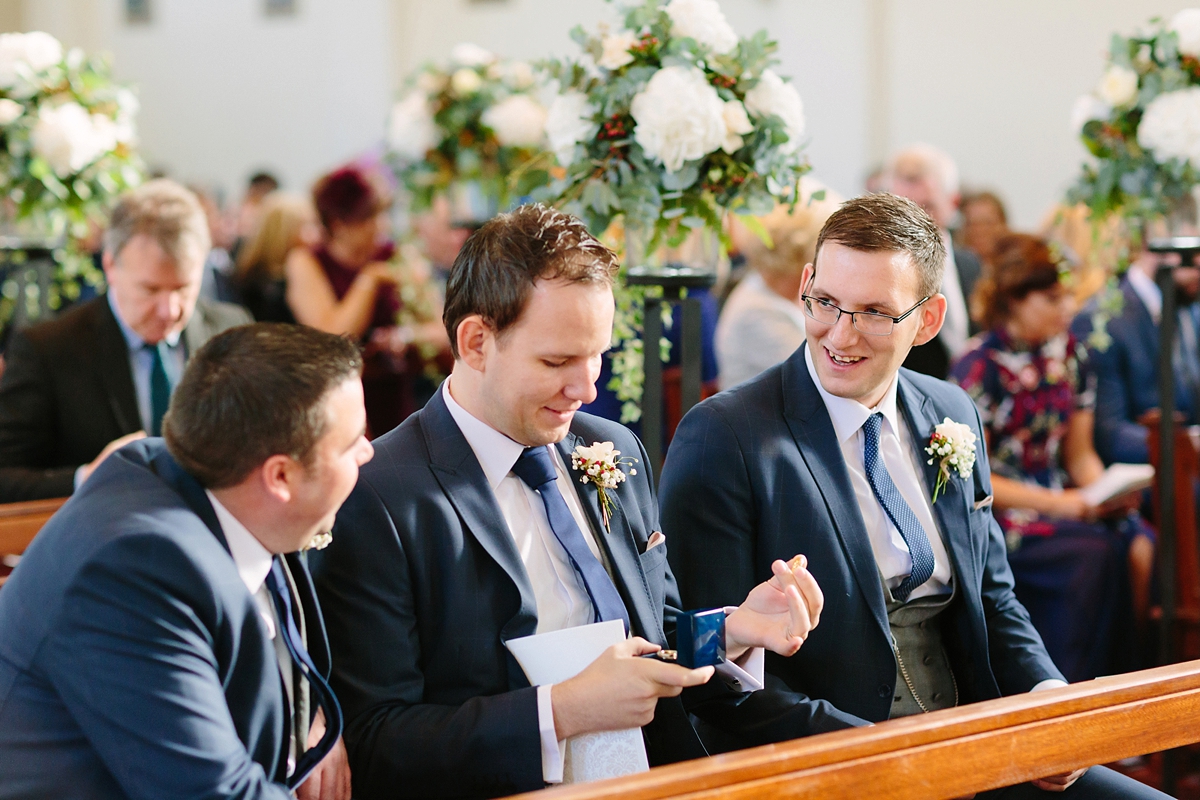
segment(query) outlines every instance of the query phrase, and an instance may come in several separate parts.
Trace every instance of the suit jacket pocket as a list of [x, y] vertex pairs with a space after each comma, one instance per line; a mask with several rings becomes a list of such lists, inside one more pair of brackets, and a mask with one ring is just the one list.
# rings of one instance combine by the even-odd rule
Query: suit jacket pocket
[[666, 545], [660, 545], [640, 554], [639, 559], [656, 608], [661, 611], [665, 597]]

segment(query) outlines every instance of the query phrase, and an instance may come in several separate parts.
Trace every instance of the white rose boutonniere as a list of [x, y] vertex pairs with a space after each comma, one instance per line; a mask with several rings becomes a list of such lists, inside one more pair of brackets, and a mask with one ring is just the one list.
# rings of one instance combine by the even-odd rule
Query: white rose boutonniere
[[[590, 446], [578, 445], [571, 455], [573, 469], [583, 473], [579, 481], [584, 484], [592, 483], [596, 486], [606, 530], [610, 530], [611, 509], [613, 501], [608, 492], [616, 489], [618, 485], [626, 480], [627, 475], [622, 466], [637, 463], [637, 459], [621, 458], [621, 451], [615, 450], [612, 442], [597, 442]], [[628, 475], [637, 475], [636, 469], [630, 468]]]
[[942, 423], [936, 425], [925, 452], [932, 457], [926, 462], [931, 465], [938, 459], [938, 473], [931, 503], [935, 503], [949, 480], [952, 469], [957, 472], [960, 478], [967, 479], [970, 475], [975, 462], [975, 450], [976, 437], [969, 426], [953, 421], [947, 416]]
[[305, 551], [312, 550], [324, 550], [332, 541], [332, 533], [327, 531], [319, 533], [312, 538], [312, 540], [301, 549]]

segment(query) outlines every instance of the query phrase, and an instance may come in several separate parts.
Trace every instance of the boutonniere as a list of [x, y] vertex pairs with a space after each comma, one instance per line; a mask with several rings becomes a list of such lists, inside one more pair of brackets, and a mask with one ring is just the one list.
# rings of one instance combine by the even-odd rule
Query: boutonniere
[[[590, 446], [578, 445], [571, 454], [572, 468], [583, 473], [580, 478], [580, 483], [596, 485], [605, 528], [610, 531], [611, 512], [613, 501], [608, 492], [616, 489], [619, 484], [626, 480], [627, 475], [622, 466], [637, 463], [637, 459], [621, 458], [621, 451], [615, 450], [612, 442], [597, 442]], [[636, 469], [630, 468], [628, 475], [636, 475]]]
[[932, 457], [926, 462], [931, 465], [938, 460], [938, 472], [932, 502], [935, 503], [948, 482], [952, 468], [963, 479], [969, 478], [975, 462], [975, 447], [976, 437], [968, 425], [956, 422], [947, 417], [935, 427], [925, 452]]
[[332, 532], [322, 532], [314, 536], [302, 549], [302, 551], [315, 550], [324, 550], [332, 541]]

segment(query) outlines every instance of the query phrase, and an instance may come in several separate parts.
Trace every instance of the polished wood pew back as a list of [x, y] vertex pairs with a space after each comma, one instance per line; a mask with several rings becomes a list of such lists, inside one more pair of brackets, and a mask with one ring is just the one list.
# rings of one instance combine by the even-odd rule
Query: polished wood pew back
[[18, 555], [23, 553], [33, 538], [50, 517], [66, 502], [66, 498], [57, 498], [7, 504], [0, 504], [0, 555]]
[[524, 796], [533, 800], [614, 800], [784, 798], [927, 800], [958, 797], [1093, 765], [1200, 741], [1200, 660], [1091, 681], [1049, 691], [1015, 696], [888, 722], [872, 727], [837, 732], [654, 769], [645, 773], [589, 784], [556, 788]]

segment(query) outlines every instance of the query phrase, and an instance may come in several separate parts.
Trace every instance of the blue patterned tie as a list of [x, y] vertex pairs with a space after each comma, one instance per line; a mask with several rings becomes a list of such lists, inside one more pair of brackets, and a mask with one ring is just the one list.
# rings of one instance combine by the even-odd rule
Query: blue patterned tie
[[581, 578], [593, 605], [597, 621], [622, 619], [627, 633], [630, 629], [629, 618], [624, 604], [610, 576], [588, 546], [581, 531], [557, 486], [557, 472], [548, 446], [526, 448], [512, 469], [513, 473], [541, 496], [551, 530], [566, 552], [573, 566]]
[[914, 513], [898, 490], [886, 468], [879, 450], [881, 425], [883, 417], [880, 412], [870, 416], [863, 426], [864, 436], [864, 465], [867, 477], [876, 497], [908, 546], [912, 561], [911, 573], [892, 592], [894, 599], [904, 603], [912, 591], [927, 581], [933, 574], [935, 561], [928, 537]]
[[343, 731], [343, 719], [341, 709], [331, 688], [316, 668], [307, 651], [292, 614], [291, 593], [279, 556], [276, 556], [265, 583], [274, 603], [284, 641], [293, 663], [308, 680], [318, 705], [324, 710], [326, 728], [323, 736], [316, 746], [306, 751], [298, 758], [292, 775], [287, 778], [286, 784], [289, 789], [293, 789], [301, 784], [309, 774], [332, 749]]

